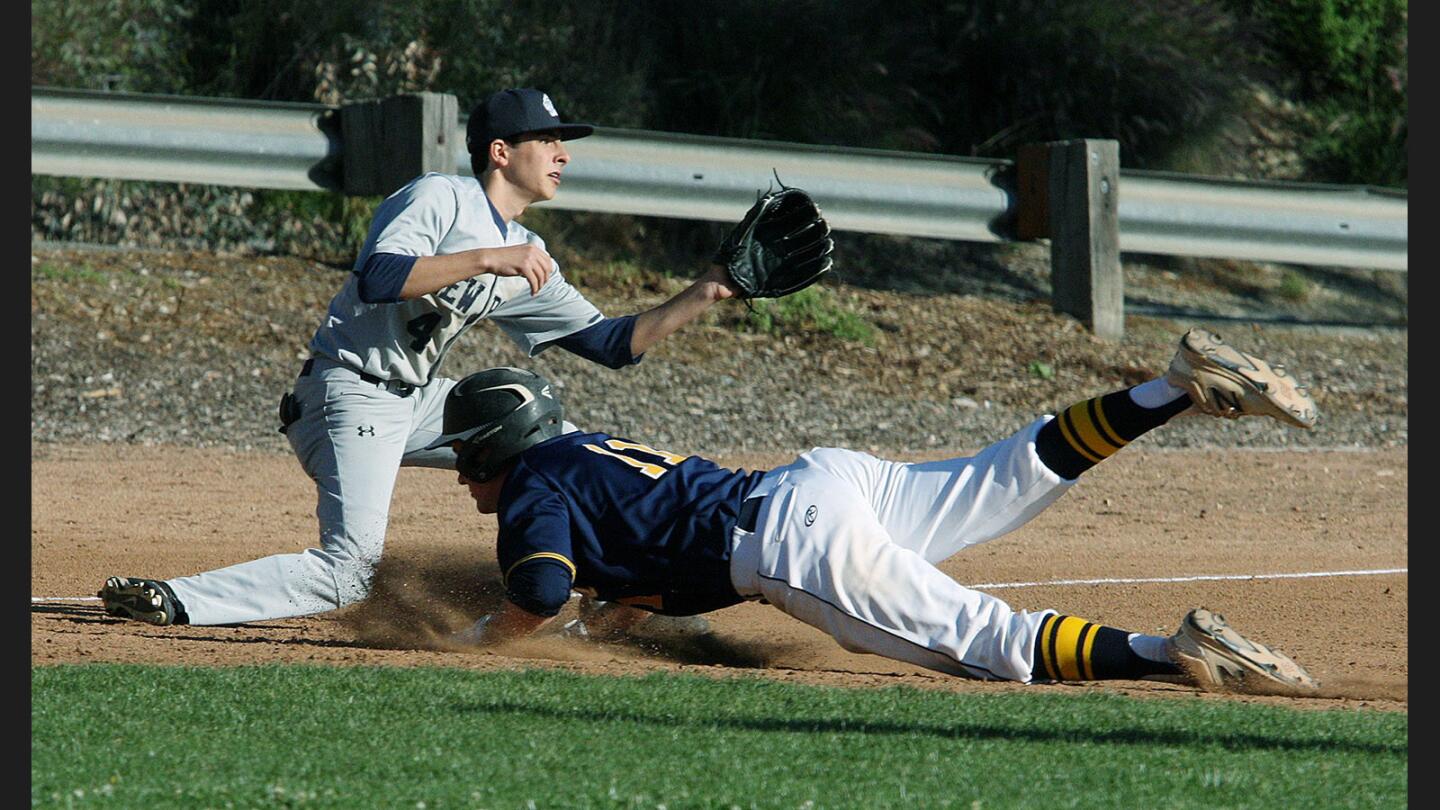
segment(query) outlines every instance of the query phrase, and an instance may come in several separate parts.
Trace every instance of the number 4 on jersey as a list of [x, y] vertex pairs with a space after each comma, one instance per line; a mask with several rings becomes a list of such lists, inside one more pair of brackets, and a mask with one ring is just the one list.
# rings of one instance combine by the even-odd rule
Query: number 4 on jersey
[[[687, 457], [652, 448], [642, 444], [615, 439], [609, 439], [604, 442], [605, 447], [595, 444], [583, 445], [587, 450], [612, 457], [638, 470], [643, 474], [653, 479], [658, 479], [671, 467], [684, 461]], [[659, 461], [646, 461], [641, 457], [652, 457]]]

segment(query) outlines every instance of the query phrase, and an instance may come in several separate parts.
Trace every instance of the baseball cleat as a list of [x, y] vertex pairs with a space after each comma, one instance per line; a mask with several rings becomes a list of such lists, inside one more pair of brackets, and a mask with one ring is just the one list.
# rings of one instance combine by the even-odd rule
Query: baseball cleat
[[711, 625], [705, 617], [700, 615], [674, 616], [670, 615], [654, 614], [638, 624], [636, 629], [645, 633], [666, 636], [691, 637], [707, 635], [713, 632]]
[[1306, 390], [1281, 365], [1272, 365], [1261, 359], [1235, 349], [1224, 342], [1218, 334], [1193, 327], [1181, 338], [1179, 348], [1169, 367], [1166, 380], [1189, 393], [1196, 409], [1206, 414], [1228, 418], [1250, 415], [1265, 415], [1294, 426], [1308, 429], [1313, 427], [1318, 416], [1315, 403]]
[[162, 626], [185, 622], [184, 611], [168, 584], [163, 581], [129, 577], [109, 577], [97, 595], [102, 601], [106, 613], [112, 616], [131, 619]]
[[1199, 607], [1187, 614], [1177, 632], [1170, 637], [1167, 645], [1172, 660], [1191, 677], [1195, 685], [1209, 691], [1263, 691], [1265, 687], [1281, 686], [1291, 689], [1314, 689], [1318, 683], [1301, 667], [1290, 658], [1270, 648], [1247, 639], [1228, 625], [1221, 615]]
[[700, 615], [678, 616], [652, 613], [613, 602], [592, 599], [582, 598], [579, 610], [579, 618], [566, 625], [562, 633], [566, 636], [600, 640], [614, 640], [629, 636], [697, 637], [709, 634], [713, 631], [708, 620]]

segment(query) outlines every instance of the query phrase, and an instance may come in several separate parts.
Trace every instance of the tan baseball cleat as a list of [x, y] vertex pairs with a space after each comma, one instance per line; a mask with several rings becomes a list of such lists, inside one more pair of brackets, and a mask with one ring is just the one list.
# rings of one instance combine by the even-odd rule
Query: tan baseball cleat
[[1261, 644], [1249, 640], [1229, 626], [1221, 615], [1202, 607], [1189, 612], [1167, 644], [1171, 659], [1189, 675], [1194, 684], [1208, 691], [1264, 691], [1278, 686], [1288, 690], [1317, 688], [1318, 684], [1305, 670], [1287, 656]]
[[1261, 359], [1235, 349], [1224, 342], [1218, 334], [1194, 327], [1181, 337], [1179, 349], [1168, 368], [1167, 381], [1189, 393], [1196, 409], [1209, 415], [1232, 418], [1249, 415], [1265, 415], [1294, 426], [1308, 429], [1314, 427], [1318, 411], [1308, 392], [1280, 365], [1272, 365]]

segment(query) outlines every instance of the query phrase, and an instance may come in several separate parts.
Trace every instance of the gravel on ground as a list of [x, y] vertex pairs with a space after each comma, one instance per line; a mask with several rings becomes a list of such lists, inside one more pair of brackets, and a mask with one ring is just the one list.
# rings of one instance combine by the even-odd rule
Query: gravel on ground
[[[1312, 270], [1305, 301], [1291, 301], [1285, 318], [1269, 318], [1288, 268], [1253, 268], [1245, 278], [1201, 264], [1126, 267], [1127, 321], [1123, 340], [1104, 341], [1049, 305], [1042, 254], [1015, 249], [987, 267], [949, 270], [944, 284], [883, 286], [861, 272], [824, 282], [835, 302], [875, 327], [872, 341], [845, 340], [815, 328], [768, 335], [744, 330], [745, 306], [727, 301], [623, 371], [606, 370], [556, 348], [528, 359], [497, 329], [482, 322], [462, 337], [440, 371], [453, 379], [491, 365], [526, 365], [551, 378], [563, 393], [571, 422], [688, 452], [798, 451], [828, 444], [885, 453], [945, 454], [977, 450], [1046, 412], [1163, 374], [1183, 329], [1196, 325], [1212, 328], [1236, 346], [1287, 366], [1315, 397], [1322, 417], [1313, 432], [1286, 428], [1268, 420], [1181, 419], [1140, 439], [1150, 447], [1369, 448], [1408, 444], [1407, 335], [1404, 288], [1392, 274]], [[58, 444], [103, 442], [289, 451], [277, 428], [276, 405], [309, 353], [306, 345], [348, 269], [297, 257], [104, 247], [38, 241], [32, 244], [32, 456]], [[648, 272], [616, 276], [561, 261], [579, 288], [608, 315], [621, 315], [654, 306], [687, 284], [686, 278]]]

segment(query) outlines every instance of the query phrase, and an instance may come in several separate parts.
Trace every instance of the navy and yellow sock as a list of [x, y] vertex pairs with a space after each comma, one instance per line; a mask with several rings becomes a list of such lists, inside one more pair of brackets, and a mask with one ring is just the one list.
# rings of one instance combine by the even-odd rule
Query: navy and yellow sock
[[1127, 389], [1071, 405], [1041, 428], [1036, 437], [1036, 451], [1042, 463], [1066, 480], [1072, 480], [1146, 432], [1160, 426], [1191, 406], [1191, 399], [1183, 396], [1159, 408], [1144, 408], [1135, 403]]
[[1032, 678], [1037, 681], [1067, 681], [1117, 679], [1137, 680], [1152, 675], [1176, 675], [1180, 670], [1173, 663], [1152, 661], [1136, 654], [1130, 645], [1128, 632], [1064, 614], [1053, 614], [1044, 619], [1037, 633], [1035, 659], [1032, 669]]

